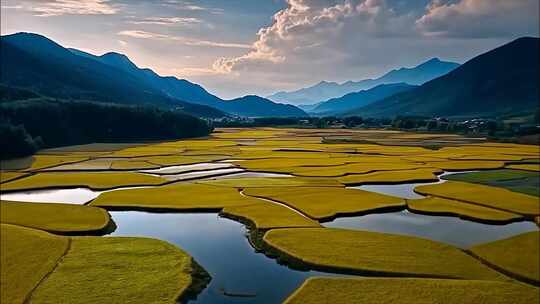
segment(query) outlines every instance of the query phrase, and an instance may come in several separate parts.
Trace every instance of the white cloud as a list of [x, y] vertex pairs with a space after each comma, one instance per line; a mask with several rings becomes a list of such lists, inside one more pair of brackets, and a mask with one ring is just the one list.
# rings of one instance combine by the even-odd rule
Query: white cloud
[[219, 74], [219, 72], [218, 72], [213, 69], [197, 67], [186, 67], [182, 68], [175, 68], [170, 70], [170, 73], [177, 76], [182, 78], [186, 77], [201, 76], [207, 76]]
[[433, 57], [440, 57], [447, 60], [465, 61], [479, 54], [509, 41], [515, 37], [538, 33], [538, 0], [423, 0], [430, 5], [425, 8], [419, 7], [399, 6], [398, 1], [382, 0], [286, 0], [287, 6], [276, 13], [270, 25], [260, 28], [251, 49], [247, 52], [220, 57], [213, 61], [211, 68], [216, 71], [215, 82], [220, 86], [229, 85], [241, 88], [240, 83], [249, 88], [263, 89], [261, 83], [267, 88], [273, 87], [278, 90], [297, 88], [324, 80], [337, 81], [357, 80], [381, 75], [391, 69], [404, 66], [413, 66]]
[[224, 13], [224, 10], [220, 8], [215, 8], [205, 7], [198, 5], [194, 4], [193, 2], [181, 0], [168, 0], [163, 3], [165, 6], [173, 8], [178, 10], [197, 11], [206, 11], [215, 14], [220, 14]]
[[171, 37], [170, 36], [154, 33], [138, 30], [125, 30], [127, 31], [122, 31], [118, 32], [118, 35], [136, 38], [151, 39], [168, 39]]
[[228, 43], [211, 41], [205, 40], [201, 40], [179, 36], [174, 36], [162, 34], [139, 30], [125, 30], [117, 33], [118, 35], [142, 39], [150, 39], [170, 41], [178, 42], [185, 45], [190, 46], [214, 47], [229, 48], [239, 48], [243, 49], [252, 47], [250, 45], [237, 43]]
[[473, 38], [500, 37], [510, 37], [518, 35], [528, 35], [526, 34], [538, 35], [538, 29], [539, 25], [538, 20], [539, 4], [539, 0], [462, 0], [452, 3], [447, 3], [440, 0], [434, 0], [426, 7], [426, 13], [420, 18], [416, 22], [417, 27], [427, 35], [434, 36], [464, 37]]
[[150, 17], [139, 20], [134, 20], [127, 22], [133, 24], [147, 24], [154, 25], [175, 26], [187, 26], [202, 23], [202, 20], [197, 18], [191, 17]]
[[109, 0], [55, 0], [51, 1], [40, 1], [32, 5], [24, 8], [35, 13], [36, 16], [46, 17], [64, 15], [104, 15], [115, 14], [119, 11], [115, 6], [111, 5]]
[[2, 9], [16, 9], [14, 10], [21, 9], [25, 8], [21, 5], [3, 5], [2, 3], [1, 8]]
[[245, 70], [255, 67], [260, 67], [268, 64], [297, 62], [302, 60], [338, 60], [351, 55], [351, 51], [358, 45], [362, 46], [366, 38], [387, 37], [408, 35], [410, 30], [402, 25], [406, 25], [410, 28], [414, 20], [411, 15], [398, 15], [388, 6], [384, 0], [345, 0], [335, 4], [330, 3], [336, 1], [312, 0], [288, 0], [288, 7], [276, 13], [271, 26], [260, 29], [257, 34], [258, 39], [253, 45], [253, 49], [246, 54], [232, 58], [220, 58], [214, 62], [213, 68], [223, 73]]

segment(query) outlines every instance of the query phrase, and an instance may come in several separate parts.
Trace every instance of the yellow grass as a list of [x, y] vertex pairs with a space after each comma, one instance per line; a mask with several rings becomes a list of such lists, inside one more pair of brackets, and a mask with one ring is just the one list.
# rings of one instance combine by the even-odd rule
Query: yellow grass
[[45, 303], [49, 304], [64, 303], [139, 303], [174, 304], [179, 296], [183, 294], [192, 282], [191, 274], [193, 270], [191, 257], [176, 247], [165, 242], [153, 239], [116, 237], [112, 238], [94, 237], [73, 237], [70, 250], [56, 269], [33, 293], [32, 302], [38, 304]]
[[292, 210], [286, 207], [260, 200], [262, 201], [260, 203], [244, 206], [233, 206], [225, 207], [222, 211], [222, 213], [229, 216], [247, 219], [254, 224], [257, 229], [286, 228], [301, 227], [320, 227], [319, 223], [303, 216]]
[[86, 206], [65, 204], [41, 203], [33, 203], [2, 201], [0, 203], [0, 222], [6, 224], [10, 224], [54, 232], [62, 233], [77, 232], [96, 232], [104, 230], [110, 223], [111, 220], [109, 215], [105, 210], [98, 208]]
[[179, 147], [168, 146], [161, 144], [156, 144], [152, 145], [142, 146], [127, 148], [122, 150], [116, 151], [107, 156], [114, 157], [124, 157], [128, 158], [133, 157], [158, 156], [171, 155], [180, 153], [184, 151], [184, 149]]
[[252, 178], [233, 178], [199, 181], [195, 183], [224, 187], [243, 188], [251, 188], [258, 187], [256, 188], [267, 187], [272, 188], [281, 187], [279, 188], [288, 187], [343, 187], [343, 185], [333, 179], [323, 178], [310, 178], [288, 177], [256, 177]]
[[231, 132], [215, 133], [211, 135], [216, 138], [227, 139], [240, 139], [247, 138], [245, 139], [258, 138], [256, 139], [264, 138], [268, 138], [286, 134], [286, 131], [267, 129], [248, 129], [237, 132]]
[[306, 166], [315, 166], [320, 167], [342, 165], [348, 162], [347, 158], [288, 158], [277, 160], [273, 158], [258, 159], [239, 162], [239, 165], [244, 168], [255, 171], [264, 171], [268, 169], [285, 168], [297, 167]]
[[479, 161], [467, 160], [459, 161], [455, 160], [453, 161], [445, 161], [427, 162], [430, 166], [444, 170], [455, 171], [471, 170], [488, 169], [498, 169], [504, 167], [504, 162], [498, 161]]
[[525, 194], [514, 192], [501, 188], [494, 187], [476, 184], [452, 181], [448, 181], [441, 184], [428, 185], [416, 187], [415, 191], [422, 194], [458, 200], [515, 213], [527, 215], [536, 215], [540, 214], [540, 203], [537, 197], [531, 196]]
[[0, 272], [0, 297], [1, 303], [11, 304], [12, 303], [24, 303], [29, 294], [46, 275], [53, 270], [57, 262], [67, 250], [69, 241], [68, 238], [56, 236], [42, 231], [6, 224], [0, 224], [0, 240], [1, 250], [0, 259], [1, 263]]
[[497, 161], [518, 161], [523, 159], [525, 157], [521, 156], [510, 155], [500, 154], [484, 154], [480, 155], [468, 155], [460, 157], [452, 157], [452, 159], [465, 160], [484, 160], [489, 161], [493, 160]]
[[185, 165], [198, 163], [200, 162], [213, 161], [217, 159], [221, 159], [223, 157], [207, 156], [203, 158], [188, 157], [180, 155], [170, 155], [168, 156], [155, 156], [149, 157], [137, 158], [137, 160], [143, 160], [147, 162], [161, 166]]
[[427, 168], [425, 169], [403, 170], [391, 171], [381, 171], [365, 174], [353, 174], [340, 177], [337, 180], [345, 185], [377, 183], [399, 183], [419, 181], [437, 181], [438, 179], [435, 173], [443, 173], [440, 169]]
[[308, 151], [274, 151], [268, 148], [250, 147], [241, 148], [241, 152], [235, 155], [234, 157], [240, 159], [244, 159], [248, 160], [253, 159], [268, 159], [267, 161], [275, 162], [281, 160], [275, 160], [278, 159], [326, 159], [337, 155], [332, 155], [327, 153], [316, 151], [306, 152]]
[[514, 221], [522, 219], [522, 216], [517, 214], [494, 209], [477, 205], [459, 201], [435, 197], [430, 197], [423, 199], [419, 199], [407, 200], [408, 208], [414, 211], [424, 213], [444, 215], [448, 214], [466, 218], [469, 219], [493, 222], [505, 222]]
[[501, 269], [518, 277], [527, 279], [540, 284], [540, 233], [536, 231], [523, 234], [506, 239], [492, 242], [475, 246], [470, 249], [476, 256]]
[[0, 183], [4, 183], [14, 179], [19, 178], [23, 176], [28, 175], [28, 173], [20, 172], [2, 171], [0, 171]]
[[530, 304], [539, 302], [539, 289], [520, 284], [473, 280], [418, 279], [404, 278], [332, 278], [314, 277], [306, 280], [299, 289], [290, 296], [284, 303], [289, 304], [346, 304], [355, 303], [386, 304], [435, 303], [458, 304], [468, 303], [503, 304], [511, 303], [516, 304]]
[[496, 280], [506, 280], [506, 278], [455, 247], [420, 238], [372, 232], [325, 228], [303, 228], [301, 229], [281, 229], [271, 230], [265, 234], [264, 241], [269, 245], [277, 250], [302, 261], [309, 265], [345, 271], [355, 271], [359, 273], [384, 274], [441, 278]]
[[72, 163], [80, 162], [89, 159], [89, 157], [69, 155], [34, 155], [32, 165], [24, 171], [34, 171], [55, 166]]
[[185, 183], [181, 184], [173, 184], [161, 187], [119, 190], [102, 193], [95, 200], [90, 203], [93, 206], [124, 208], [172, 209], [179, 210], [218, 210], [228, 206], [238, 206], [259, 203], [258, 199], [251, 198], [242, 196], [237, 190], [233, 188], [218, 187], [202, 184]]
[[148, 169], [153, 169], [158, 168], [161, 166], [154, 164], [152, 164], [148, 162], [140, 160], [118, 160], [112, 162], [111, 169], [120, 170], [127, 170]]
[[333, 187], [324, 188], [320, 187], [290, 187], [288, 188], [248, 188], [243, 192], [247, 195], [266, 198], [281, 202], [298, 210], [312, 218], [322, 220], [331, 218], [341, 214], [346, 214], [365, 213], [379, 209], [404, 207], [405, 203], [402, 199], [362, 190]]
[[93, 159], [75, 163], [57, 166], [47, 169], [41, 171], [69, 171], [92, 170], [106, 170], [110, 169], [111, 165], [114, 160], [119, 158], [99, 158], [97, 159]]
[[[414, 163], [408, 163], [404, 161], [397, 160], [392, 162], [378, 163], [379, 162], [367, 163], [356, 163], [337, 166], [315, 168], [311, 167], [298, 167], [292, 168], [289, 172], [297, 176], [322, 177], [339, 177], [348, 174], [359, 174], [377, 171], [411, 170], [416, 169], [430, 167], [426, 165]], [[437, 166], [431, 166], [432, 168]]]
[[540, 163], [538, 164], [515, 164], [507, 165], [506, 168], [521, 170], [532, 171], [536, 172], [540, 172]]
[[56, 188], [67, 187], [87, 187], [92, 189], [101, 190], [125, 186], [146, 185], [159, 185], [168, 181], [164, 178], [132, 172], [44, 172], [21, 179], [5, 183], [1, 186], [3, 191], [7, 191], [31, 189]]

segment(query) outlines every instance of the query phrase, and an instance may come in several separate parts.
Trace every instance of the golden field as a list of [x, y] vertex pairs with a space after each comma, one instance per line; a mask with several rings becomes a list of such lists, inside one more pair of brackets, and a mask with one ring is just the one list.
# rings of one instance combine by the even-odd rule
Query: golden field
[[[497, 224], [524, 222], [538, 226], [540, 203], [535, 185], [539, 164], [538, 146], [491, 142], [452, 134], [418, 133], [383, 130], [258, 128], [241, 129], [219, 129], [207, 138], [128, 145], [112, 151], [97, 151], [82, 147], [41, 151], [18, 166], [2, 166], [1, 193], [20, 193], [24, 191], [84, 188], [96, 191], [96, 198], [84, 205], [1, 201], [2, 245], [2, 303], [22, 303], [31, 299], [31, 303], [174, 303], [185, 295], [196, 279], [195, 261], [183, 250], [163, 241], [142, 238], [89, 236], [108, 232], [115, 228], [108, 211], [139, 210], [150, 212], [213, 212], [244, 224], [261, 239], [255, 240], [266, 254], [292, 266], [371, 278], [310, 278], [287, 299], [286, 303], [485, 303], [533, 303], [538, 300], [538, 243], [538, 231], [473, 246], [466, 250], [431, 240], [408, 236], [348, 229], [324, 228], [320, 223], [346, 216], [357, 216], [407, 210], [427, 217], [448, 216], [478, 223]], [[413, 189], [424, 198], [412, 199], [348, 187], [355, 185], [390, 185], [428, 182]], [[441, 173], [470, 170], [444, 182], [436, 183]], [[172, 173], [153, 175], [151, 169], [169, 168]], [[195, 164], [212, 164], [211, 169], [184, 167]], [[235, 168], [237, 172], [219, 172], [220, 168]], [[207, 173], [186, 179], [181, 175]], [[518, 183], [529, 180], [525, 188]]]

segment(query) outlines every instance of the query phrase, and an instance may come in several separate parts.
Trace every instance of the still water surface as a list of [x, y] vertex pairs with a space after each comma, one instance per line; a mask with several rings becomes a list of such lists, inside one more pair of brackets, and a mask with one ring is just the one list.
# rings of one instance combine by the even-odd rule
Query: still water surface
[[338, 218], [328, 223], [322, 223], [326, 227], [352, 229], [415, 236], [445, 243], [453, 245], [464, 249], [477, 244], [492, 241], [509, 237], [526, 232], [539, 230], [533, 222], [524, 222], [512, 223], [504, 225], [492, 225], [479, 223], [461, 219], [456, 217], [440, 216], [431, 216], [416, 214], [405, 210], [400, 212], [396, 212], [364, 215], [362, 216]]
[[[152, 213], [132, 211], [110, 212], [118, 228], [111, 236], [136, 236], [156, 238], [175, 244], [189, 253], [212, 277], [210, 284], [197, 298], [188, 303], [280, 303], [289, 295], [307, 278], [313, 276], [335, 276], [335, 274], [312, 271], [307, 272], [289, 269], [261, 253], [257, 253], [248, 240], [245, 226], [234, 221], [220, 217], [215, 213]], [[477, 244], [504, 238], [530, 231], [538, 230], [535, 224], [528, 222], [513, 223], [506, 225], [490, 225], [477, 223], [453, 217], [420, 215], [406, 211], [339, 218], [322, 225], [329, 227], [364, 230], [416, 236], [442, 242], [464, 248]], [[3, 200], [70, 203], [83, 204], [97, 197], [101, 192], [83, 188], [27, 191], [2, 194]], [[358, 187], [364, 190], [373, 191], [410, 199], [423, 198], [412, 190], [420, 184], [403, 184], [401, 185], [367, 185]], [[228, 177], [265, 176], [274, 174], [251, 172], [241, 172], [228, 175]], [[224, 295], [224, 291], [233, 294], [253, 295], [253, 297], [232, 297]]]
[[[293, 270], [278, 264], [275, 260], [255, 251], [248, 241], [246, 235], [247, 231], [243, 225], [234, 221], [220, 217], [214, 213], [190, 213], [170, 214], [129, 211], [127, 212], [109, 212], [118, 227], [112, 236], [138, 236], [155, 238], [167, 241], [180, 247], [189, 253], [212, 277], [210, 284], [197, 298], [188, 303], [280, 303], [291, 293], [307, 278], [311, 276], [332, 276], [334, 275], [313, 271], [308, 272]], [[225, 296], [222, 291], [240, 294], [250, 294], [255, 296], [242, 298]]]
[[0, 196], [2, 200], [29, 202], [55, 203], [78, 204], [84, 204], [96, 198], [102, 191], [97, 191], [86, 188], [74, 188], [70, 189], [56, 189], [34, 190], [3, 193]]

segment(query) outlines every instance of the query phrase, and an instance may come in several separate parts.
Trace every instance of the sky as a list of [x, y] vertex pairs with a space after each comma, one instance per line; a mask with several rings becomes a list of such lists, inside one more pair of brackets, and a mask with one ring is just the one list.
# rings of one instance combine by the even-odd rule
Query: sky
[[295, 89], [315, 84], [323, 80], [341, 82], [380, 76], [391, 69], [414, 66], [433, 57], [463, 63], [475, 56], [522, 36], [539, 36], [539, 0], [195, 0], [1, 0], [1, 35], [19, 32], [31, 32], [41, 34], [66, 47], [72, 47], [98, 55], [113, 51], [125, 54], [140, 67], [152, 69], [161, 75], [182, 78], [201, 84], [209, 91], [223, 98], [233, 98], [249, 94], [265, 96], [278, 91]]

